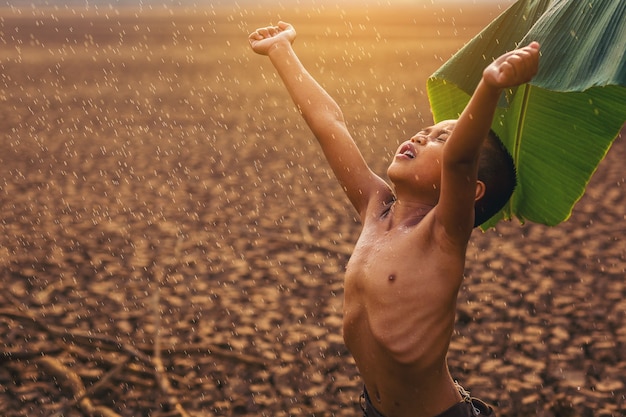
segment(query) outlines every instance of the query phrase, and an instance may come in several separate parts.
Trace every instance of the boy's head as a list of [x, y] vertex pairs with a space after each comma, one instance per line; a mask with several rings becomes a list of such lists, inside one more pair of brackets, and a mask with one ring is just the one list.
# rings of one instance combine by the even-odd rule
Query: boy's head
[[[386, 172], [397, 190], [403, 184], [413, 190], [417, 187], [421, 187], [421, 192], [430, 193], [434, 201], [438, 200], [441, 176], [441, 163], [444, 145], [456, 126], [456, 120], [445, 120], [434, 125], [423, 129], [411, 138], [400, 145], [392, 162]], [[498, 212], [508, 201], [511, 196], [516, 185], [516, 170], [511, 156], [495, 132], [491, 130], [483, 142], [479, 156], [477, 178], [483, 187], [477, 188], [477, 198], [475, 202], [475, 216], [474, 227], [481, 225]]]
[[494, 131], [490, 130], [489, 134], [483, 143], [479, 157], [478, 180], [484, 183], [485, 187], [484, 195], [475, 202], [475, 216], [474, 227], [478, 226], [485, 222], [503, 208], [510, 198], [516, 186], [516, 170], [512, 156], [510, 154]]

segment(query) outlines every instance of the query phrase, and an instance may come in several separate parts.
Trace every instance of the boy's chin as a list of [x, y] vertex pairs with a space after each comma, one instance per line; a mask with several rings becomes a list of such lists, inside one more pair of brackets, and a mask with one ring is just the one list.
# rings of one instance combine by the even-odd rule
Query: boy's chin
[[402, 171], [403, 167], [399, 166], [398, 162], [394, 160], [389, 164], [389, 165], [387, 169], [387, 175], [392, 181], [394, 177], [398, 177], [401, 173], [401, 169]]
[[386, 174], [392, 184], [395, 184], [398, 180], [398, 176], [392, 166], [390, 166], [387, 170]]
[[388, 170], [387, 175], [390, 182], [394, 189], [400, 188], [404, 188], [409, 187], [407, 188], [413, 189], [419, 187], [415, 183], [409, 180], [406, 176], [398, 175], [399, 174]]
[[387, 176], [392, 183], [407, 182], [413, 174], [412, 172], [407, 171], [407, 167], [404, 167], [397, 163], [392, 162], [389, 166], [387, 170]]

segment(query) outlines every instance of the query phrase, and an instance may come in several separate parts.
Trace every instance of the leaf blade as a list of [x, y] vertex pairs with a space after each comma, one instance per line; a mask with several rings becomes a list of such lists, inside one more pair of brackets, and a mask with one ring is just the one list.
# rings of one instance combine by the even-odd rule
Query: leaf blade
[[[528, 220], [553, 226], [569, 218], [576, 202], [581, 198], [590, 179], [626, 121], [626, 67], [624, 53], [626, 49], [626, 3], [607, 0], [520, 0], [502, 14], [431, 76], [426, 86], [435, 122], [458, 117], [467, 103], [481, 76], [490, 54], [500, 54], [537, 38], [542, 44], [542, 55], [539, 73], [532, 83], [506, 92], [500, 101], [493, 126], [513, 156], [518, 172], [518, 187], [506, 207], [482, 227], [492, 227], [500, 220], [516, 217], [522, 222]], [[598, 51], [614, 51], [624, 45], [620, 55], [607, 55]], [[591, 55], [597, 60], [591, 65], [586, 62]]]

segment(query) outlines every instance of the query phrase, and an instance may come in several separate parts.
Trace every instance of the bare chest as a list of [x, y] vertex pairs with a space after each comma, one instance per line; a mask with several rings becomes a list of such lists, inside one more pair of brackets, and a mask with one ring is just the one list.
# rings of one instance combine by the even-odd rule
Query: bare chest
[[416, 228], [386, 230], [374, 227], [364, 229], [356, 245], [346, 270], [344, 300], [344, 340], [358, 362], [372, 353], [362, 345], [367, 340], [378, 346], [385, 346], [400, 355], [405, 355], [412, 363], [423, 357], [425, 347], [437, 345], [435, 352], [447, 343], [454, 315], [454, 306], [463, 271], [463, 260], [453, 254], [443, 252], [426, 234], [429, 230]]
[[433, 242], [427, 227], [415, 227], [406, 229], [398, 228], [388, 231], [378, 227], [365, 228], [356, 244], [351, 258], [347, 266], [345, 280], [345, 312], [357, 315], [365, 313], [370, 317], [385, 312], [401, 321], [404, 314], [429, 313], [444, 307], [455, 297], [462, 279], [464, 266], [464, 257], [456, 253], [449, 253], [442, 251], [440, 246]]
[[419, 234], [412, 230], [401, 230], [383, 231], [373, 228], [369, 230], [364, 230], [356, 244], [352, 255], [348, 263], [346, 273], [346, 285], [355, 285], [355, 289], [372, 291], [376, 288], [384, 289], [402, 286], [409, 281], [416, 285], [419, 280], [426, 279], [433, 266], [429, 257], [431, 250], [419, 241]]

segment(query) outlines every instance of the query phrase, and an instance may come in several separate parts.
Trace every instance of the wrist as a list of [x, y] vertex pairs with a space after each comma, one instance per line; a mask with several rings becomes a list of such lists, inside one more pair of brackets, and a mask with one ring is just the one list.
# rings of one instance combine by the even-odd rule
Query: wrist
[[491, 83], [486, 80], [484, 76], [483, 76], [480, 81], [476, 89], [477, 91], [480, 90], [483, 95], [492, 96], [498, 99], [504, 89]]
[[288, 53], [292, 50], [292, 46], [290, 41], [282, 39], [276, 42], [271, 45], [268, 50], [267, 53], [268, 56], [275, 55], [283, 53]]

